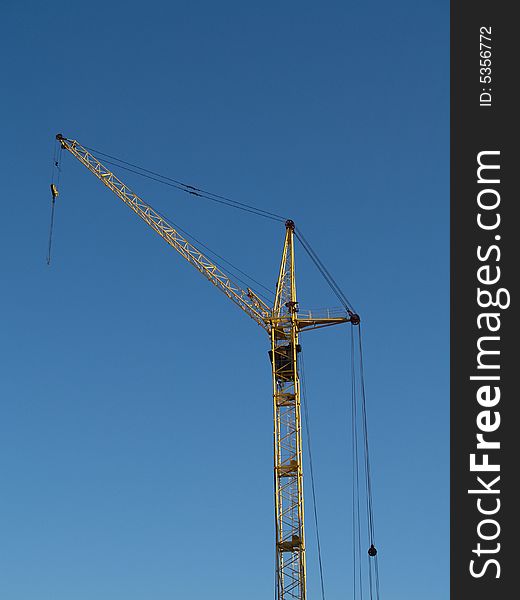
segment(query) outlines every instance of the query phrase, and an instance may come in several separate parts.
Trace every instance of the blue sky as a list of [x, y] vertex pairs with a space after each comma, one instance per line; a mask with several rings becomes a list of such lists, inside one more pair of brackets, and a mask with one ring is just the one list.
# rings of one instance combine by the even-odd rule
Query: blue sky
[[[49, 185], [56, 132], [137, 164], [294, 219], [362, 316], [381, 596], [386, 600], [437, 600], [448, 597], [449, 524], [448, 397], [449, 23], [447, 2], [239, 2], [12, 2], [3, 2], [1, 27], [3, 211], [1, 222], [0, 469], [0, 596], [9, 600], [127, 600], [211, 597], [256, 600], [273, 597], [272, 413], [268, 341], [263, 331], [213, 288], [69, 155], [64, 157], [56, 215], [52, 267], [45, 264], [50, 206]], [[303, 336], [327, 598], [352, 597], [348, 329], [332, 328]], [[280, 257], [284, 228], [121, 173], [143, 198], [228, 259], [272, 289]], [[299, 248], [296, 260], [301, 306], [334, 306], [338, 303]], [[313, 526], [308, 518], [309, 598], [320, 597]]]

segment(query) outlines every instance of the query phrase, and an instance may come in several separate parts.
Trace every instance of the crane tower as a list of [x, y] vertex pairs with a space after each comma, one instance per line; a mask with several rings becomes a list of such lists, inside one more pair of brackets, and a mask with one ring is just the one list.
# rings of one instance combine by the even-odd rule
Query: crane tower
[[[295, 225], [292, 220], [285, 221], [285, 237], [275, 296], [274, 306], [270, 307], [250, 288], [244, 290], [236, 284], [212, 261], [187, 240], [157, 212], [111, 172], [90, 152], [76, 141], [59, 134], [55, 137], [63, 149], [69, 152], [130, 208], [186, 260], [263, 328], [270, 337], [269, 355], [272, 368], [274, 430], [274, 485], [276, 572], [276, 600], [306, 600], [306, 577], [302, 448], [302, 433], [298, 355], [300, 351], [299, 336], [301, 331], [350, 322], [354, 325], [359, 324], [359, 316], [349, 310], [312, 312], [300, 310], [296, 290], [294, 239]], [[51, 185], [53, 199], [57, 194], [56, 187]]]

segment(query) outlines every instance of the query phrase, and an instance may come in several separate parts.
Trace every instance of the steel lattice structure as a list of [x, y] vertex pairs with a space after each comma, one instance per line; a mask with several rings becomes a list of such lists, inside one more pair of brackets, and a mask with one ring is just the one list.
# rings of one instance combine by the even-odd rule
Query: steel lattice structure
[[285, 600], [306, 598], [306, 581], [303, 483], [300, 390], [297, 355], [299, 351], [297, 309], [294, 261], [294, 224], [290, 220], [286, 224], [286, 234], [274, 305], [271, 332], [271, 356], [273, 380], [274, 420], [274, 472], [277, 562], [277, 597]]
[[[271, 309], [250, 287], [245, 290], [236, 284], [212, 261], [180, 234], [177, 230], [119, 179], [92, 154], [75, 140], [69, 140], [58, 133], [57, 138], [63, 149], [68, 151], [117, 196], [184, 258], [268, 333], [271, 342], [270, 357], [272, 369], [274, 427], [274, 471], [276, 570], [276, 600], [306, 600], [306, 577], [301, 414], [300, 385], [298, 373], [299, 335], [300, 331], [349, 322], [356, 323], [357, 315], [345, 310], [299, 311], [296, 293], [294, 234], [295, 224], [290, 220], [285, 222], [286, 232], [274, 303]], [[57, 191], [54, 186], [53, 197]]]

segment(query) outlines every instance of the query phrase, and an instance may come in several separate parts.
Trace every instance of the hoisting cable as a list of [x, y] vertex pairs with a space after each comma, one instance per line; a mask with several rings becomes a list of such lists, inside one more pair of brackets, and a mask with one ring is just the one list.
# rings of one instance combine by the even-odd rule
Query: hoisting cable
[[361, 324], [359, 324], [358, 335], [359, 351], [361, 392], [362, 410], [362, 419], [364, 443], [365, 474], [366, 478], [366, 491], [367, 509], [368, 531], [370, 547], [368, 551], [369, 557], [369, 572], [371, 591], [370, 589], [372, 599], [372, 562], [374, 562], [374, 571], [376, 599], [379, 600], [379, 575], [377, 555], [377, 550], [375, 544], [375, 531], [373, 511], [373, 498], [370, 461], [369, 448], [367, 418], [365, 382], [363, 358], [362, 341]]
[[52, 241], [54, 224], [55, 208], [55, 202], [58, 195], [58, 189], [61, 171], [61, 163], [62, 149], [60, 144], [57, 150], [55, 142], [53, 159], [53, 163], [51, 181], [50, 187], [51, 191], [51, 210], [49, 232], [48, 247], [46, 263], [50, 266], [51, 262]]
[[317, 547], [320, 579], [322, 600], [325, 600], [324, 580], [319, 529], [316, 498], [314, 474], [312, 455], [311, 438], [309, 414], [308, 407], [306, 389], [303, 353], [302, 351], [299, 356], [300, 356], [299, 364], [301, 367], [299, 370], [300, 377], [302, 384], [302, 402], [304, 410], [305, 421], [310, 473], [314, 520], [315, 526]]
[[[356, 378], [355, 363], [354, 328], [351, 327], [351, 405], [352, 454], [352, 527], [353, 533], [352, 537], [353, 543], [353, 600], [357, 600], [358, 597], [363, 600], [362, 560], [361, 543], [361, 520], [360, 515], [359, 472], [358, 445], [357, 410]], [[357, 588], [357, 581], [359, 581], [359, 596], [356, 594]]]
[[[365, 522], [365, 512], [361, 518], [360, 504], [361, 494], [365, 495], [365, 501], [368, 550], [368, 596], [370, 600], [380, 600], [380, 589], [378, 559], [378, 551], [375, 544], [375, 534], [372, 480], [369, 447], [367, 408], [363, 357], [362, 336], [360, 322], [353, 323], [350, 336], [350, 369], [351, 373], [352, 417], [352, 508], [354, 595], [354, 600], [356, 600], [358, 591], [362, 600], [364, 592], [362, 571], [366, 555], [361, 550], [361, 524]], [[360, 484], [360, 471], [363, 471], [364, 485], [363, 493]], [[354, 331], [356, 324], [359, 328], [357, 337]]]
[[276, 221], [285, 222], [286, 218], [273, 212], [267, 211], [245, 203], [234, 200], [228, 197], [210, 192], [199, 187], [184, 183], [181, 181], [161, 174], [124, 160], [96, 149], [84, 146], [88, 150], [98, 155], [111, 159], [118, 162], [112, 162], [108, 160], [104, 160], [106, 163], [155, 181], [175, 188], [196, 197], [201, 197], [221, 204]]
[[302, 246], [324, 278], [327, 283], [346, 310], [350, 313], [357, 314], [354, 308], [333, 277], [305, 238], [300, 230], [296, 227], [295, 232], [296, 238], [301, 242]]

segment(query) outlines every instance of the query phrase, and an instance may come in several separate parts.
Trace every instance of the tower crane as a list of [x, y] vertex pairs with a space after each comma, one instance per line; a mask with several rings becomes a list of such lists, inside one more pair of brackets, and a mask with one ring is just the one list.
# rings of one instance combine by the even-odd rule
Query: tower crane
[[[302, 446], [301, 395], [298, 362], [298, 355], [301, 350], [298, 337], [302, 331], [345, 323], [360, 324], [359, 316], [349, 309], [338, 311], [300, 311], [296, 291], [295, 258], [295, 223], [291, 220], [285, 221], [285, 236], [273, 307], [268, 306], [250, 287], [245, 290], [235, 283], [213, 262], [184, 237], [162, 216], [136, 194], [79, 142], [56, 134], [62, 149], [69, 152], [186, 260], [246, 313], [268, 334], [270, 341], [269, 353], [272, 370], [274, 433], [274, 486], [276, 573], [276, 600], [306, 600], [306, 549], [305, 545]], [[54, 200], [58, 192], [53, 183], [51, 189]]]

